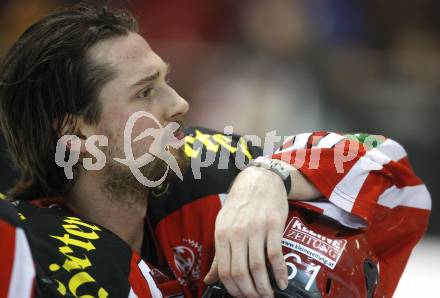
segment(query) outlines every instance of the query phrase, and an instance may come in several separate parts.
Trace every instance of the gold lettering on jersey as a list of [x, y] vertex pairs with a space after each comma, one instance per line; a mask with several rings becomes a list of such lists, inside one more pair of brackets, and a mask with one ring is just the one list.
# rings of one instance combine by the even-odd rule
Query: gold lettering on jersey
[[76, 225], [70, 224], [68, 225], [63, 225], [63, 228], [70, 234], [78, 237], [87, 239], [92, 240], [97, 239], [100, 237], [93, 231], [85, 232], [79, 227]]
[[[61, 236], [49, 235], [51, 237], [61, 242], [63, 245], [58, 247], [58, 251], [65, 257], [64, 262], [61, 267], [59, 264], [49, 264], [49, 270], [55, 272], [62, 269], [71, 274], [69, 280], [63, 281], [56, 279], [57, 287], [58, 292], [63, 296], [67, 294], [67, 288], [72, 296], [76, 297], [96, 297], [89, 294], [79, 296], [78, 292], [81, 286], [88, 283], [96, 283], [96, 280], [85, 270], [93, 266], [87, 255], [88, 252], [96, 249], [92, 241], [100, 238], [97, 232], [102, 230], [95, 225], [87, 223], [76, 217], [66, 217], [61, 225], [66, 233]], [[104, 298], [108, 296], [108, 292], [102, 287], [98, 289], [97, 297]]]
[[202, 133], [201, 131], [197, 130], [196, 129], [196, 134], [195, 139], [200, 141], [206, 148], [208, 150], [214, 152], [218, 152], [220, 146], [218, 144], [214, 144], [211, 140], [211, 135]]
[[56, 280], [57, 284], [57, 289], [59, 293], [62, 293], [60, 294], [64, 296], [65, 294], [66, 296], [67, 291], [66, 288], [60, 281]]
[[217, 142], [217, 143], [227, 149], [229, 152], [234, 153], [237, 151], [237, 148], [230, 145], [230, 144], [232, 140], [231, 138], [224, 135], [218, 134], [216, 134], [211, 137]]
[[190, 136], [186, 136], [185, 139], [184, 151], [185, 155], [191, 158], [196, 158], [198, 155], [200, 151], [200, 149], [195, 150], [188, 144], [194, 144], [194, 143], [196, 139], [194, 137]]
[[[68, 285], [70, 292], [76, 297], [81, 297], [85, 298], [88, 297], [92, 297], [94, 296], [86, 295], [78, 296], [77, 293], [77, 289], [82, 285], [88, 283], [93, 283], [97, 281], [91, 277], [88, 273], [83, 271], [76, 274], [69, 280]], [[100, 298], [104, 298], [108, 296], [108, 293], [102, 288], [101, 287], [98, 291], [98, 297]]]
[[93, 265], [85, 254], [83, 254], [83, 258], [79, 258], [68, 254], [74, 253], [74, 252], [70, 247], [66, 246], [63, 247], [60, 247], [59, 250], [66, 258], [64, 263], [62, 267], [67, 271], [70, 272], [75, 269], [85, 269]]
[[19, 219], [22, 221], [26, 220], [26, 218], [22, 213], [18, 212]]
[[200, 149], [194, 149], [191, 145], [198, 141], [208, 150], [217, 153], [222, 146], [224, 148], [233, 154], [240, 150], [249, 159], [253, 159], [246, 142], [244, 138], [242, 137], [239, 139], [237, 147], [231, 146], [232, 138], [228, 136], [221, 134], [213, 134], [215, 135], [205, 134], [196, 128], [195, 132], [195, 136], [186, 136], [185, 139], [184, 151], [187, 156], [193, 158], [198, 157], [200, 153]]

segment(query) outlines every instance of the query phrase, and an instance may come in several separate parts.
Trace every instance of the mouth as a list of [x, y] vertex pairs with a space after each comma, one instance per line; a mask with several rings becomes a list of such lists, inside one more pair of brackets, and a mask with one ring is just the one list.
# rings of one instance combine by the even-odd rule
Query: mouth
[[178, 140], [182, 140], [185, 136], [185, 135], [184, 131], [182, 127], [180, 127], [174, 134], [174, 135]]

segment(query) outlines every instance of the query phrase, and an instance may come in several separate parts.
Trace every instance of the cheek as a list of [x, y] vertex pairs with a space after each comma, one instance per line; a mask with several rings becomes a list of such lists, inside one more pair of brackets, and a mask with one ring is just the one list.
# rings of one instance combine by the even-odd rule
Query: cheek
[[[125, 127], [129, 119], [135, 112], [145, 110], [154, 113], [151, 109], [144, 109], [146, 108], [128, 104], [127, 105], [113, 104], [109, 104], [103, 112], [101, 120], [98, 129], [101, 134], [108, 136], [109, 146], [119, 148], [117, 151], [124, 150], [124, 133]], [[139, 117], [136, 121], [131, 132], [130, 140], [132, 140], [138, 136], [148, 128], [159, 128], [159, 127], [154, 120], [148, 117]], [[147, 151], [154, 139], [151, 135], [131, 144], [134, 156], [138, 157]]]
[[[144, 117], [137, 119], [131, 131], [131, 135], [127, 137], [131, 142], [131, 146], [133, 153], [134, 157], [137, 158], [147, 152], [154, 140], [154, 137], [150, 133], [145, 137], [135, 142], [132, 141], [141, 134], [147, 129], [151, 128], [154, 129], [158, 128], [158, 125], [151, 119]], [[117, 113], [115, 112], [113, 116], [114, 118], [110, 118], [109, 121], [104, 124], [106, 128], [102, 130], [107, 131], [107, 136], [109, 140], [109, 145], [118, 148], [116, 151], [120, 152], [124, 150], [125, 135], [124, 134], [126, 124], [131, 114]], [[116, 116], [119, 121], [116, 121]]]
[[[153, 129], [151, 132], [154, 132], [154, 129], [158, 128], [158, 127], [155, 122], [151, 119], [150, 119], [143, 117], [137, 120], [136, 122], [131, 133], [131, 140], [132, 140], [138, 136], [145, 131], [145, 130], [150, 128]], [[132, 143], [133, 151], [134, 152], [138, 153], [138, 155], [145, 153], [150, 146], [154, 140], [154, 137], [149, 132], [148, 136], [145, 137], [136, 142]]]
[[100, 124], [99, 122], [98, 129], [104, 134], [108, 136], [111, 135], [115, 135], [120, 133], [123, 134], [124, 128], [129, 117], [131, 116], [132, 112], [119, 105], [114, 105], [108, 107], [102, 114]]
[[132, 137], [134, 138], [138, 136], [139, 134], [143, 132], [147, 129], [151, 128], [152, 129], [156, 129], [160, 127], [155, 123], [155, 121], [149, 118], [145, 117], [140, 117], [135, 123], [132, 130]]

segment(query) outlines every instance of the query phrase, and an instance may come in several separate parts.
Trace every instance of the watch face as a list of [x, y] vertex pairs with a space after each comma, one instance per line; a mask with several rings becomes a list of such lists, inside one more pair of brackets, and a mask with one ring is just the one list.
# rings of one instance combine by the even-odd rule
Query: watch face
[[278, 175], [284, 180], [285, 180], [289, 177], [291, 170], [289, 167], [284, 165], [281, 161], [264, 157], [259, 157], [251, 163], [255, 166], [265, 168], [272, 171]]

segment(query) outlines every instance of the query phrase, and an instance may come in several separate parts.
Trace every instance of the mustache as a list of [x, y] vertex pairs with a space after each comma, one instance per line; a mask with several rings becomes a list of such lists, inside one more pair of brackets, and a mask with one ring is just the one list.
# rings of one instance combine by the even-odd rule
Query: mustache
[[185, 132], [187, 130], [187, 126], [184, 122], [183, 120], [175, 120], [177, 121], [173, 121], [179, 125], [178, 131], [177, 129], [176, 133], [180, 131]]
[[180, 129], [185, 130], [186, 130], [187, 126], [186, 128], [186, 125], [183, 120], [176, 120], [178, 121], [174, 121], [179, 124], [180, 128]]

